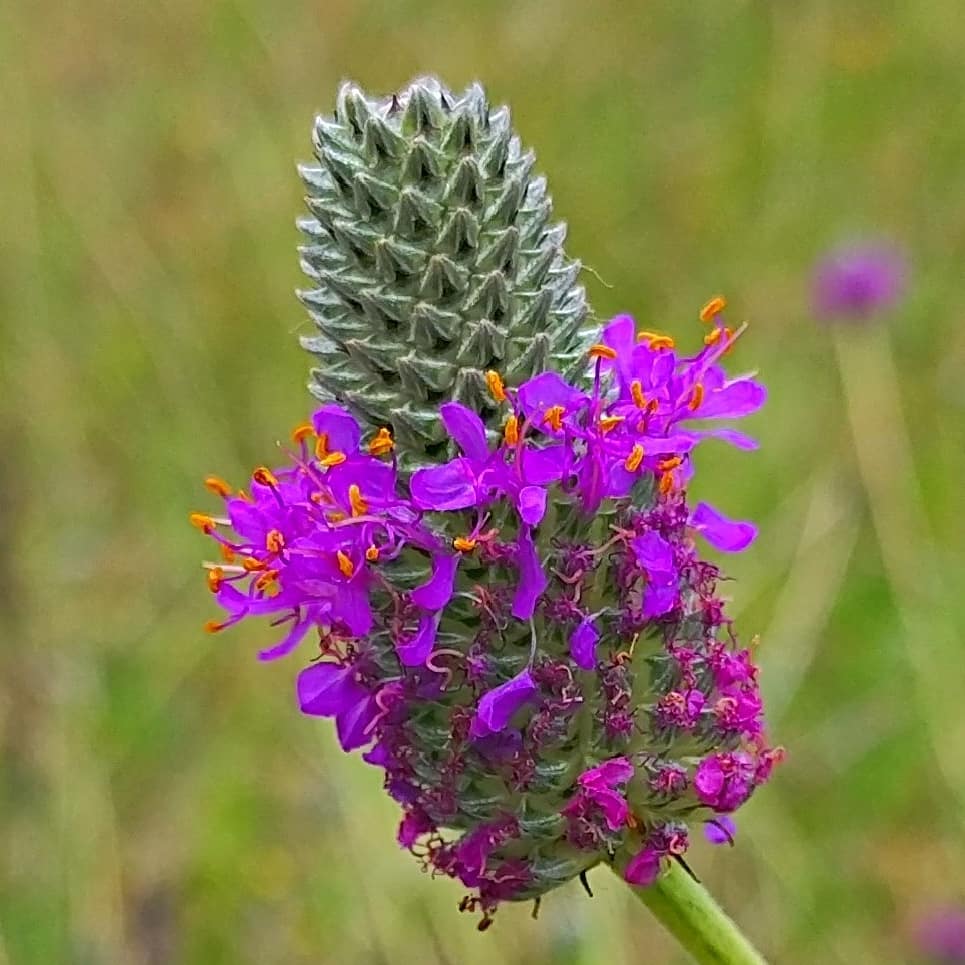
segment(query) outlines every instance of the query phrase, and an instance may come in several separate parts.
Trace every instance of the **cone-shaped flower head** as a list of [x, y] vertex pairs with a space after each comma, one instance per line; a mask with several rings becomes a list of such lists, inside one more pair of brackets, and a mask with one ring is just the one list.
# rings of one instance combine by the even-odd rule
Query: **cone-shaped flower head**
[[234, 492], [218, 478], [207, 483], [226, 503], [220, 516], [196, 514], [192, 520], [218, 544], [220, 559], [208, 566], [209, 585], [227, 616], [213, 631], [253, 615], [268, 618], [276, 632], [261, 658], [280, 658], [301, 644], [309, 662], [297, 677], [297, 698], [304, 714], [333, 718], [341, 746], [385, 771], [385, 788], [403, 810], [398, 839], [428, 870], [458, 878], [471, 892], [464, 907], [480, 909], [486, 924], [499, 901], [535, 898], [621, 851], [629, 857], [625, 877], [637, 884], [651, 883], [666, 860], [687, 850], [689, 826], [736, 810], [767, 777], [779, 754], [765, 740], [756, 669], [749, 651], [738, 647], [716, 591], [718, 569], [698, 554], [698, 537], [723, 551], [740, 551], [755, 537], [755, 527], [685, 499], [693, 448], [709, 436], [748, 449], [754, 441], [715, 420], [740, 418], [761, 406], [766, 392], [752, 377], [727, 378], [719, 361], [734, 339], [715, 306], [704, 348], [694, 357], [678, 356], [670, 337], [637, 332], [629, 316], [614, 319], [587, 353], [593, 377], [584, 387], [549, 371], [508, 389], [494, 372], [488, 381], [499, 410], [500, 434], [493, 439], [480, 415], [455, 400], [437, 407], [436, 420], [458, 450], [450, 460], [400, 477], [389, 431], [365, 432], [347, 410], [330, 402], [294, 431], [286, 465], [255, 470], [248, 492]]
[[841, 247], [831, 252], [818, 263], [814, 271], [812, 286], [812, 306], [818, 319], [825, 322], [839, 320], [866, 321], [884, 313], [898, 301], [904, 292], [907, 275], [907, 264], [901, 252], [893, 245], [877, 243]]
[[478, 84], [455, 94], [430, 77], [386, 98], [371, 98], [351, 82], [340, 88], [334, 117], [316, 118], [313, 141], [318, 163], [300, 168], [312, 217], [299, 221], [307, 241], [300, 250], [302, 267], [315, 287], [299, 294], [319, 331], [302, 342], [319, 360], [310, 388], [319, 399], [343, 404], [371, 427], [392, 427], [405, 468], [444, 460], [451, 454], [438, 410], [441, 402], [455, 400], [478, 412], [490, 426], [497, 417], [498, 405], [487, 389], [486, 372], [497, 369], [511, 386], [549, 368], [567, 375], [582, 359], [587, 342], [580, 331], [587, 312], [584, 291], [576, 282], [580, 266], [564, 255], [565, 224], [550, 224], [552, 207], [544, 178], [533, 174], [534, 159], [513, 133], [507, 108], [492, 109]]

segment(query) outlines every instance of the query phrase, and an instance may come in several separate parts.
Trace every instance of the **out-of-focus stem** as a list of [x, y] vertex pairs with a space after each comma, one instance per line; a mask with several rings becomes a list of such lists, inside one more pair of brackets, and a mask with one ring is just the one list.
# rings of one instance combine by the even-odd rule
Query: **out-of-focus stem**
[[676, 862], [672, 862], [669, 869], [653, 885], [646, 887], [630, 886], [637, 897], [700, 965], [766, 965], [766, 961], [701, 884], [695, 880]]

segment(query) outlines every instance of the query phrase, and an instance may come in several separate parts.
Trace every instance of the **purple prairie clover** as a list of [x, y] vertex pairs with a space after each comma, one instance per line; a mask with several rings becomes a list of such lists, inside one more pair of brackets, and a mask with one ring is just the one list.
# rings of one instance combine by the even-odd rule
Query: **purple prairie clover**
[[567, 879], [622, 854], [628, 882], [645, 886], [688, 847], [687, 820], [719, 824], [767, 780], [781, 752], [769, 745], [752, 653], [739, 647], [717, 590], [719, 570], [699, 555], [698, 537], [720, 552], [740, 552], [754, 539], [755, 526], [686, 499], [693, 450], [710, 438], [748, 450], [754, 441], [721, 421], [749, 415], [763, 403], [766, 391], [754, 378], [727, 376], [721, 362], [740, 334], [723, 325], [721, 299], [704, 310], [704, 344], [694, 355], [680, 355], [669, 335], [637, 331], [628, 315], [610, 322], [589, 351], [587, 379], [573, 383], [550, 371], [510, 387], [493, 371], [485, 379], [502, 414], [502, 433], [488, 431], [479, 415], [459, 402], [444, 403], [438, 415], [457, 452], [443, 464], [399, 472], [389, 425], [364, 438], [356, 418], [339, 405], [325, 404], [293, 432], [281, 466], [257, 468], [243, 490], [213, 476], [205, 481], [224, 508], [192, 515], [192, 522], [212, 540], [216, 559], [206, 564], [208, 586], [225, 616], [207, 626], [213, 633], [252, 617], [264, 617], [272, 629], [260, 658], [271, 661], [302, 650], [295, 697], [304, 715], [333, 718], [339, 743], [382, 772], [386, 791], [402, 810], [398, 839], [432, 873], [453, 876], [471, 891], [462, 907], [479, 911], [486, 925], [500, 901], [535, 899]]
[[868, 320], [886, 311], [896, 303], [904, 292], [907, 275], [907, 266], [904, 258], [896, 247], [884, 243], [843, 246], [831, 252], [815, 266], [812, 284], [812, 307], [817, 318], [823, 322], [837, 319]]

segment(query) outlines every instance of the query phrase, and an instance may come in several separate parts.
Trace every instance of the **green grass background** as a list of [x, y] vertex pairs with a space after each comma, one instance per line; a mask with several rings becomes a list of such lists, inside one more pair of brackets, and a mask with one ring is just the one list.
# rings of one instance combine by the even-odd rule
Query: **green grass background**
[[[505, 907], [485, 937], [456, 908], [458, 886], [428, 879], [394, 844], [395, 808], [380, 792], [377, 772], [339, 754], [329, 724], [300, 717], [291, 696], [299, 658], [258, 665], [259, 627], [208, 637], [199, 628], [213, 614], [198, 564], [208, 545], [186, 524], [187, 511], [210, 504], [200, 480], [209, 471], [239, 480], [307, 410], [306, 363], [295, 338], [308, 327], [291, 291], [299, 284], [292, 219], [302, 203], [292, 160], [307, 157], [312, 114], [330, 109], [342, 76], [385, 91], [429, 70], [457, 86], [479, 77], [497, 102], [508, 102], [570, 228], [569, 251], [596, 270], [585, 278], [598, 315], [624, 310], [695, 345], [697, 308], [719, 290], [752, 327], [732, 357], [736, 368], [759, 368], [772, 391], [767, 410], [752, 421], [763, 448], [751, 456], [708, 447], [701, 455], [697, 494], [762, 525], [758, 544], [729, 565], [734, 611], [745, 639], [758, 632], [773, 735], [790, 749], [786, 765], [744, 811], [735, 850], [694, 846], [691, 863], [762, 948], [780, 964], [914, 962], [910, 933], [923, 909], [965, 896], [965, 606], [965, 297], [965, 20], [958, 0], [732, 0], [425, 2], [213, 0], [1, 0], [0, 5], [0, 374], [0, 809], [0, 964], [45, 963], [631, 963], [681, 960], [650, 917], [604, 869], [592, 874], [594, 901], [573, 885], [550, 896], [537, 923], [525, 907]], [[835, 331], [815, 325], [807, 308], [807, 277], [814, 258], [840, 238], [881, 235], [901, 241], [913, 262], [913, 285], [902, 307], [876, 327]]]

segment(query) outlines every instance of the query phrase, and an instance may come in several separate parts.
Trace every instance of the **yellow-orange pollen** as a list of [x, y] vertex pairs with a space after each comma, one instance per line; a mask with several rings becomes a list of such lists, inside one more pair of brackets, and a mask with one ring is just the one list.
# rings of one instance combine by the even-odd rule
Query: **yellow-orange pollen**
[[347, 518], [346, 514], [337, 510], [332, 510], [327, 513], [327, 518], [330, 522], [335, 523], [341, 522]]
[[316, 458], [322, 460], [328, 453], [328, 437], [326, 433], [319, 433], [316, 439], [314, 450]]
[[300, 443], [314, 434], [314, 430], [312, 425], [308, 423], [302, 423], [295, 427], [291, 433], [291, 438], [293, 442], [297, 444]]
[[565, 410], [563, 406], [559, 405], [555, 405], [548, 408], [544, 413], [543, 418], [543, 422], [551, 427], [555, 431], [560, 431], [562, 428], [562, 420]]
[[589, 348], [588, 354], [590, 358], [595, 358], [612, 360], [617, 358], [617, 353], [615, 349], [602, 343], [596, 343]]
[[209, 476], [204, 479], [204, 484], [207, 489], [216, 495], [226, 498], [232, 495], [233, 491], [231, 486], [224, 480], [216, 476]]
[[643, 446], [639, 444], [635, 444], [626, 459], [624, 465], [626, 470], [632, 472], [636, 471], [640, 466], [643, 460], [645, 453]]
[[631, 396], [636, 406], [641, 409], [645, 408], [647, 404], [643, 391], [641, 382], [638, 380], [633, 380], [631, 383]]
[[368, 505], [361, 493], [359, 486], [353, 483], [349, 487], [348, 493], [353, 517], [364, 515], [368, 510]]
[[191, 525], [206, 533], [212, 533], [216, 525], [216, 521], [210, 515], [199, 513], [190, 513], [189, 520]]
[[699, 318], [702, 323], [710, 323], [719, 314], [724, 311], [727, 305], [726, 299], [722, 296], [714, 296], [700, 309]]
[[271, 529], [266, 535], [265, 544], [267, 550], [273, 553], [278, 553], [284, 548], [285, 544], [284, 536], [278, 529]]
[[661, 477], [659, 484], [659, 490], [660, 494], [665, 496], [672, 492], [674, 485], [674, 480], [671, 472], [665, 472]]
[[214, 620], [209, 620], [204, 625], [205, 632], [210, 633], [216, 633], [223, 629], [224, 629], [224, 624]]
[[374, 545], [370, 545], [365, 552], [366, 559], [370, 562], [374, 562], [378, 560], [379, 554], [379, 549]]
[[231, 548], [231, 547], [225, 544], [219, 544], [220, 548], [220, 553], [224, 561], [229, 564], [234, 563], [236, 556], [235, 552]]
[[670, 336], [646, 331], [638, 333], [638, 341], [646, 341], [651, 349], [655, 350], [668, 349], [673, 349], [675, 346], [675, 340]]
[[320, 458], [320, 464], [327, 468], [333, 467], [345, 462], [347, 457], [345, 453], [338, 451], [334, 451]]
[[728, 327], [716, 326], [705, 335], [703, 340], [706, 345], [710, 346], [714, 345], [724, 337], [728, 345], [732, 341], [733, 331]]
[[378, 431], [375, 437], [369, 442], [368, 449], [371, 455], [376, 456], [384, 455], [391, 451], [394, 447], [394, 440], [388, 428], [382, 427]]
[[218, 591], [224, 578], [224, 570], [220, 567], [214, 566], [207, 571], [207, 581], [209, 590], [214, 593]]
[[249, 556], [242, 559], [242, 565], [245, 571], [250, 572], [265, 569], [266, 564], [254, 557]]
[[477, 539], [458, 537], [453, 540], [453, 546], [458, 552], [465, 553], [471, 552], [477, 546]]
[[495, 401], [501, 403], [506, 401], [507, 397], [505, 390], [505, 385], [501, 376], [496, 370], [488, 370], [485, 374], [485, 379], [488, 390]]
[[688, 407], [692, 412], [699, 408], [704, 398], [705, 391], [702, 383], [697, 382], [693, 389], [691, 398], [688, 404]]
[[625, 420], [625, 416], [604, 416], [599, 421], [599, 425], [602, 433], [605, 434], [613, 430], [618, 425]]
[[266, 486], [273, 487], [277, 487], [277, 479], [271, 471], [266, 467], [258, 467], [254, 472], [252, 477], [254, 481]]
[[680, 466], [684, 460], [679, 456], [674, 456], [658, 462], [658, 469], [662, 472], [668, 472]]
[[506, 421], [503, 434], [506, 444], [515, 446], [519, 440], [519, 421], [517, 416], [511, 414]]
[[349, 556], [343, 550], [338, 550], [336, 553], [338, 567], [341, 572], [346, 578], [350, 578], [354, 575], [355, 567]]
[[262, 591], [269, 591], [277, 589], [277, 579], [279, 574], [278, 570], [270, 569], [260, 575], [254, 582], [255, 588]]

